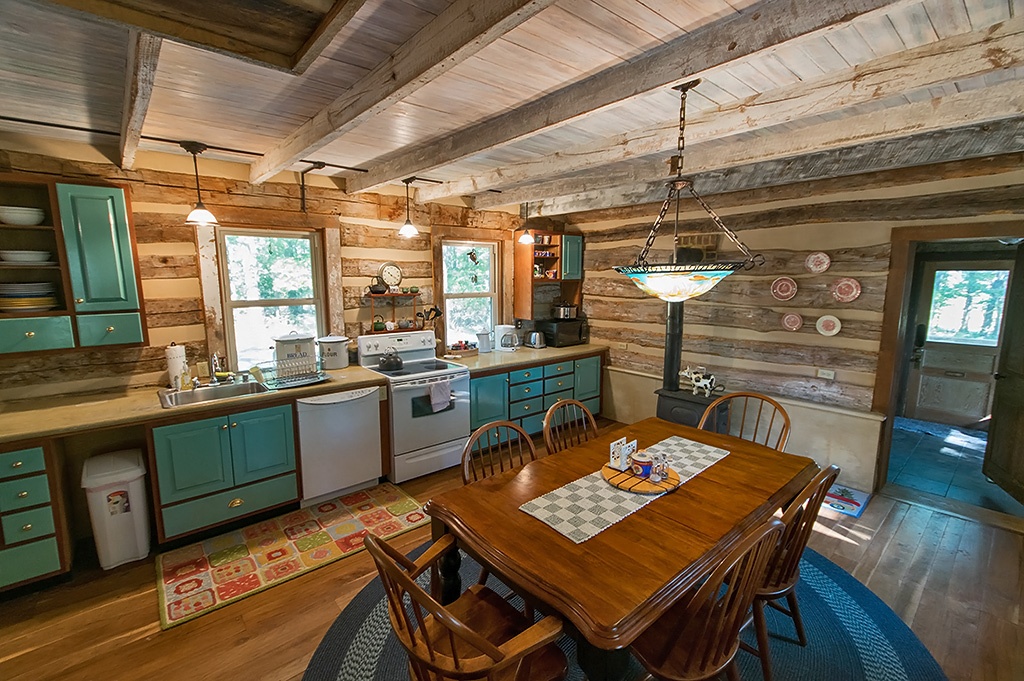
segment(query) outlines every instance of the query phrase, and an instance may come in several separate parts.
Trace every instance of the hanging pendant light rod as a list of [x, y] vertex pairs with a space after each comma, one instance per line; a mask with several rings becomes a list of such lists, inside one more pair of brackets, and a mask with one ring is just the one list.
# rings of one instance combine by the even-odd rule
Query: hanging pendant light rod
[[197, 202], [186, 218], [185, 224], [195, 226], [207, 226], [212, 225], [216, 226], [218, 222], [216, 218], [205, 206], [201, 198], [200, 181], [198, 171], [197, 157], [208, 149], [207, 145], [196, 141], [182, 141], [178, 143], [184, 150], [193, 156], [193, 161], [197, 195]]

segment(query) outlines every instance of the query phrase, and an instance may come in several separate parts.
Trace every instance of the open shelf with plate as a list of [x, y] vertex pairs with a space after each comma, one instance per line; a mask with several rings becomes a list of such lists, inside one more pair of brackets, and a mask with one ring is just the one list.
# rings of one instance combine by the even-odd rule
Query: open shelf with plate
[[559, 299], [578, 305], [581, 303], [582, 287], [582, 235], [532, 230], [533, 243], [514, 243], [514, 316], [519, 319], [545, 319], [550, 316], [549, 311], [534, 307], [534, 289], [550, 284], [559, 286]]

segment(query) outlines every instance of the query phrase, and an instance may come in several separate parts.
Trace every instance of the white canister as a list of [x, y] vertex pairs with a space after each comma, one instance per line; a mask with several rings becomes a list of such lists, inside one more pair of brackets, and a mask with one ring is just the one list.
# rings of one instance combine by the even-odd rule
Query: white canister
[[321, 369], [342, 369], [347, 367], [349, 363], [348, 348], [349, 338], [345, 336], [334, 335], [330, 335], [316, 339], [319, 346], [321, 365]]
[[294, 331], [288, 334], [273, 338], [275, 345], [275, 357], [276, 361], [295, 360], [303, 360], [315, 363], [314, 335]]

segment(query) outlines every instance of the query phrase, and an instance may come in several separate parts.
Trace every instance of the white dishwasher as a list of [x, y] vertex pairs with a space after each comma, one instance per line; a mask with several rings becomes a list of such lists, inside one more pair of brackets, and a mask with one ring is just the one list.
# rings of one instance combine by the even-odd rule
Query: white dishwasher
[[375, 484], [382, 475], [380, 432], [379, 387], [372, 387], [298, 399], [297, 405], [302, 483], [302, 505], [307, 506], [343, 493]]

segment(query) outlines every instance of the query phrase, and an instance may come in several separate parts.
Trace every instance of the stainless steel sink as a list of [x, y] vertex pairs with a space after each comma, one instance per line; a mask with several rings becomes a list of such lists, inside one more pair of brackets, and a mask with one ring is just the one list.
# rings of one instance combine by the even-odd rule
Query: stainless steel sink
[[268, 387], [261, 383], [254, 381], [230, 383], [202, 386], [194, 389], [188, 388], [176, 391], [170, 388], [160, 390], [158, 394], [162, 408], [171, 408], [184, 405], [208, 402], [228, 398], [265, 393], [271, 391]]

